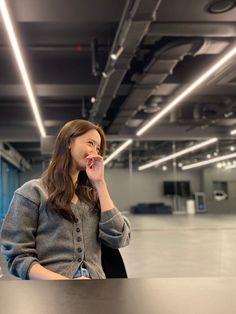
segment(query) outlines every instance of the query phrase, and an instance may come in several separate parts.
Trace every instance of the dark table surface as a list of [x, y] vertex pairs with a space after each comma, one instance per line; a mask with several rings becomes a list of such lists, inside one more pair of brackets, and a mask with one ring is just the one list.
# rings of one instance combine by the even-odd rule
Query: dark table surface
[[100, 314], [168, 314], [195, 314], [203, 313], [209, 314], [236, 313], [236, 277], [232, 278], [216, 278], [160, 278], [138, 279], [117, 279], [81, 281], [0, 281], [0, 314], [6, 314], [72, 314], [76, 313], [85, 314], [89, 313]]

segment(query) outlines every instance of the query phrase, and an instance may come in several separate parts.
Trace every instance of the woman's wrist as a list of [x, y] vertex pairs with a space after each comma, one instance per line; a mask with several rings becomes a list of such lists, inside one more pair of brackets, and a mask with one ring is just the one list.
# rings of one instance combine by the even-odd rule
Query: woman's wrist
[[106, 184], [105, 179], [100, 179], [102, 180], [98, 180], [93, 183], [95, 188], [98, 190], [98, 189], [106, 187]]

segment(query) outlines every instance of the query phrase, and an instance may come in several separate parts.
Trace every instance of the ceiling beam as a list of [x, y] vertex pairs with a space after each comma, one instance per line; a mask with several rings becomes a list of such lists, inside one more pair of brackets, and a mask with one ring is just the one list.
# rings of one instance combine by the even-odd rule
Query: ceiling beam
[[[195, 127], [188, 131], [189, 126], [167, 125], [158, 125], [154, 126], [142, 136], [138, 136], [134, 135], [136, 131], [120, 125], [121, 132], [116, 138], [122, 138], [126, 139], [131, 138], [134, 140], [145, 141], [149, 141], [164, 140], [168, 141], [177, 140], [175, 141], [182, 140], [197, 140], [206, 139], [210, 138], [215, 137], [223, 139], [234, 138], [229, 133], [231, 128], [222, 126], [222, 127], [211, 126], [207, 128]], [[116, 136], [110, 135], [109, 134], [109, 138], [115, 140]]]
[[213, 22], [171, 22], [165, 23], [155, 22], [151, 24], [148, 32], [148, 36], [166, 36], [189, 37], [218, 37], [225, 38], [236, 37], [236, 26], [235, 22], [230, 23], [228, 22], [221, 22], [219, 27], [219, 23]]
[[[67, 98], [71, 99], [88, 95], [88, 96], [92, 96], [96, 95], [97, 88], [97, 84], [35, 84], [35, 92], [38, 97], [54, 97], [62, 99]], [[12, 98], [17, 97], [25, 97], [25, 91], [24, 87], [20, 84], [4, 84], [0, 86], [0, 97], [10, 97]], [[131, 85], [121, 85], [117, 92], [117, 96], [126, 96], [129, 91]]]
[[[117, 53], [118, 49], [122, 49], [121, 56], [113, 60], [109, 56], [105, 68], [106, 77], [101, 79], [96, 96], [96, 100], [90, 113], [89, 119], [100, 123], [106, 114], [113, 99], [117, 96], [117, 92], [135, 54], [137, 47], [145, 36], [150, 25], [155, 18], [156, 12], [161, 4], [161, 0], [155, 0], [149, 1], [141, 0], [136, 0], [132, 2], [132, 8], [126, 5], [122, 15], [112, 47], [110, 52], [110, 56]], [[112, 73], [109, 76], [108, 73]], [[145, 19], [143, 20], [144, 15]]]

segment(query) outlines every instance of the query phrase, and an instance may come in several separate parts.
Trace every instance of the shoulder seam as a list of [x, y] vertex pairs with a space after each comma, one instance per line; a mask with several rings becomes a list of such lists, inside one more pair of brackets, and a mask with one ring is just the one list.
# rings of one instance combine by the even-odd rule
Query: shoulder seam
[[28, 197], [18, 192], [15, 192], [15, 194], [19, 195], [26, 199], [30, 201], [36, 205], [38, 206], [39, 204], [35, 202], [35, 201]]

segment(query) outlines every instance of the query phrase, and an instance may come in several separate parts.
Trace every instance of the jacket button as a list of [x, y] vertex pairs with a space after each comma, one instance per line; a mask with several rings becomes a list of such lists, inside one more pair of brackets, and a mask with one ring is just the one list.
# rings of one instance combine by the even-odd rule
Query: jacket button
[[80, 253], [83, 251], [81, 250], [83, 249], [79, 248], [76, 250]]
[[79, 264], [82, 260], [82, 258], [78, 258], [78, 259]]
[[77, 240], [79, 243], [81, 241], [81, 237], [78, 237]]
[[76, 229], [77, 232], [80, 232], [80, 228], [78, 226]]

